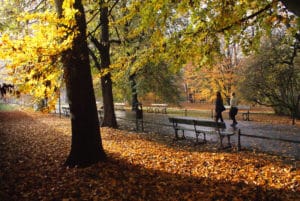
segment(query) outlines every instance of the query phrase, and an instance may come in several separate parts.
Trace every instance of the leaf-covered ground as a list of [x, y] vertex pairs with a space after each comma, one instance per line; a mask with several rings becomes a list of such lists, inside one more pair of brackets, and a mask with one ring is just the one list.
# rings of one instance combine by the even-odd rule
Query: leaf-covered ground
[[218, 151], [208, 145], [195, 147], [179, 143], [173, 143], [170, 136], [151, 134], [141, 134], [111, 129], [101, 129], [103, 143], [105, 150], [108, 155], [108, 160], [83, 169], [76, 168], [70, 169], [62, 166], [70, 150], [70, 124], [68, 119], [39, 113], [14, 111], [0, 113], [0, 200], [4, 201], [17, 200], [128, 200], [228, 200], [294, 200], [300, 200], [300, 169], [291, 164], [287, 164], [278, 157], [259, 153], [228, 151]]

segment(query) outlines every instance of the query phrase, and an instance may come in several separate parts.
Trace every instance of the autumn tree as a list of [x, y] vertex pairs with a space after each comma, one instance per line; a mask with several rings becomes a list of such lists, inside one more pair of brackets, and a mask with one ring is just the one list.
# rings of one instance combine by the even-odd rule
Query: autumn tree
[[[172, 9], [176, 7], [176, 2], [158, 2], [155, 4], [148, 2], [133, 1], [131, 4], [123, 3], [121, 9], [125, 11], [122, 13], [117, 13], [118, 18], [112, 22], [118, 30], [118, 35], [122, 43], [119, 49], [114, 49], [118, 51], [114, 56], [114, 78], [123, 81], [120, 83], [116, 83], [116, 86], [121, 87], [124, 94], [128, 94], [128, 90], [123, 88], [124, 84], [131, 88], [131, 102], [133, 111], [138, 99], [138, 94], [141, 98], [149, 93], [153, 93], [158, 100], [166, 102], [177, 102], [179, 93], [174, 84], [177, 80], [173, 79], [177, 76], [178, 71], [174, 69], [173, 62], [169, 62], [169, 58], [164, 58], [166, 50], [164, 46], [165, 36], [163, 32], [167, 30], [166, 25], [166, 21], [170, 14]], [[161, 8], [163, 13], [157, 16], [156, 9]]]
[[195, 97], [196, 101], [199, 100], [213, 101], [215, 99], [215, 95], [216, 91], [220, 91], [222, 95], [225, 99], [227, 104], [229, 104], [230, 95], [236, 88], [238, 79], [237, 74], [239, 69], [239, 65], [241, 58], [237, 55], [241, 53], [237, 44], [231, 44], [226, 47], [220, 48], [220, 52], [219, 55], [215, 55], [214, 62], [209, 65], [205, 65], [200, 68], [196, 65], [190, 62], [184, 68], [184, 78], [188, 93], [192, 93]]
[[[152, 101], [169, 103], [178, 104], [181, 99], [180, 94], [181, 96], [180, 90], [179, 92], [178, 84], [181, 80], [180, 73], [175, 73], [170, 71], [170, 66], [162, 60], [160, 63], [154, 64], [150, 62], [144, 66], [140, 70], [136, 72], [136, 87], [141, 97], [144, 97], [152, 93], [153, 93], [155, 97]], [[148, 99], [143, 99], [146, 101]]]
[[292, 37], [285, 36], [283, 32], [278, 32], [270, 38], [265, 39], [261, 46], [261, 49], [254, 55], [244, 61], [243, 78], [240, 83], [240, 90], [247, 99], [256, 103], [272, 107], [273, 107], [277, 114], [288, 114], [295, 118], [300, 116], [299, 108], [300, 86], [300, 60], [297, 49], [299, 45], [299, 41]]
[[98, 54], [94, 53], [92, 47], [90, 53], [95, 63], [95, 67], [99, 70], [101, 85], [103, 101], [104, 114], [103, 119], [100, 125], [104, 127], [106, 126], [110, 127], [117, 128], [117, 123], [114, 108], [114, 102], [112, 88], [112, 82], [110, 68], [111, 61], [110, 56], [110, 49], [112, 41], [110, 39], [110, 35], [111, 35], [110, 31], [109, 20], [111, 16], [112, 10], [118, 2], [117, 0], [110, 8], [108, 2], [101, 0], [96, 7], [92, 7], [92, 11], [91, 20], [95, 17], [95, 12], [99, 17], [94, 24], [92, 31], [89, 33], [89, 37], [94, 46], [98, 52]]
[[4, 32], [1, 38], [0, 46], [2, 51], [1, 56], [6, 62], [6, 68], [10, 70], [10, 74], [14, 82], [23, 93], [30, 93], [36, 97], [49, 97], [56, 100], [56, 90], [59, 86], [60, 78], [63, 72], [66, 85], [71, 114], [72, 140], [71, 150], [65, 164], [69, 166], [85, 166], [105, 159], [106, 156], [101, 143], [101, 138], [99, 128], [99, 123], [92, 82], [86, 36], [86, 24], [84, 12], [81, 1], [64, 1], [56, 0], [57, 13], [53, 12], [53, 7], [50, 3], [47, 8], [47, 12], [36, 10], [29, 12], [22, 12], [15, 16], [19, 24], [25, 27], [25, 31], [20, 34], [7, 33], [9, 29]]
[[[53, 42], [48, 42], [55, 36], [51, 33], [55, 27], [47, 26], [50, 24], [46, 21], [52, 17], [50, 13], [46, 18], [45, 14], [36, 15], [37, 12], [42, 13], [51, 6], [50, 4], [43, 2], [39, 2], [17, 1], [19, 2], [4, 1], [2, 6], [3, 10], [0, 11], [3, 18], [1, 18], [1, 40], [0, 44], [1, 52], [0, 56], [3, 60], [10, 76], [6, 79], [15, 84], [15, 88], [23, 94], [29, 94], [33, 96], [36, 104], [43, 100], [47, 103], [43, 109], [49, 111], [55, 106], [57, 90], [60, 86], [60, 80], [61, 70], [57, 65], [53, 49], [55, 46]], [[41, 44], [39, 40], [44, 41], [45, 42]], [[37, 38], [32, 36], [40, 36]]]
[[[193, 66], [190, 75], [190, 80], [196, 84], [191, 86], [196, 92], [197, 90], [206, 95], [210, 93], [208, 89], [222, 90], [225, 95], [229, 95], [231, 90], [235, 88], [236, 82], [234, 81], [235, 73], [238, 72], [238, 63], [235, 55], [243, 53], [250, 54], [254, 52], [259, 46], [261, 36], [266, 32], [270, 32], [281, 23], [286, 23], [292, 19], [288, 17], [286, 8], [277, 1], [242, 1], [211, 1], [207, 2], [203, 1], [199, 2], [196, 1], [191, 4], [187, 4], [181, 11], [184, 13], [187, 10], [192, 13], [189, 19], [191, 26], [185, 26], [181, 27], [179, 36], [180, 42], [180, 47], [178, 46], [179, 51], [175, 54], [179, 59], [181, 53], [185, 58]], [[207, 89], [199, 90], [197, 86], [200, 83]], [[199, 74], [199, 83], [194, 81], [197, 74]], [[233, 47], [238, 47], [238, 52], [234, 51]], [[289, 28], [285, 31], [291, 31], [295, 28]], [[222, 45], [227, 52], [222, 52]], [[176, 43], [171, 43], [170, 46], [176, 45]], [[203, 5], [198, 7], [194, 5]]]
[[[196, 68], [206, 65], [212, 65], [214, 58], [220, 54], [220, 44], [219, 40], [223, 35], [228, 47], [231, 42], [238, 43], [245, 41], [243, 45], [245, 50], [253, 48], [257, 39], [248, 35], [247, 27], [255, 25], [268, 27], [270, 17], [264, 20], [260, 20], [268, 15], [263, 12], [270, 12], [277, 9], [275, 2], [270, 2], [256, 1], [255, 3], [245, 2], [238, 2], [202, 1], [182, 1], [178, 2], [170, 1], [160, 1], [155, 4], [149, 1], [131, 3], [126, 7], [128, 14], [124, 20], [128, 25], [128, 22], [135, 22], [134, 29], [129, 29], [126, 34], [128, 39], [140, 38], [144, 42], [139, 42], [138, 48], [131, 48], [132, 51], [127, 54], [120, 55], [117, 61], [121, 63], [122, 67], [127, 66], [134, 74], [144, 67], [150, 67], [147, 63], [157, 65], [161, 60], [167, 63], [172, 72], [179, 72], [185, 63], [192, 62]], [[240, 34], [234, 41], [230, 41], [230, 34]], [[254, 30], [259, 33], [260, 29]], [[125, 57], [132, 57], [127, 59]]]
[[[71, 115], [72, 137], [72, 142], [70, 154], [65, 164], [69, 166], [85, 166], [105, 159], [106, 157], [104, 150], [103, 150], [99, 127], [99, 123], [95, 99], [92, 82], [91, 72], [89, 60], [89, 55], [86, 34], [86, 24], [84, 10], [81, 0], [75, 0], [74, 5], [74, 9], [76, 10], [75, 17], [75, 25], [68, 27], [77, 33], [72, 42], [72, 46], [62, 53], [62, 61], [64, 70], [64, 74]], [[64, 12], [63, 1], [57, 1], [56, 2], [58, 13], [60, 17], [65, 17], [66, 13]]]

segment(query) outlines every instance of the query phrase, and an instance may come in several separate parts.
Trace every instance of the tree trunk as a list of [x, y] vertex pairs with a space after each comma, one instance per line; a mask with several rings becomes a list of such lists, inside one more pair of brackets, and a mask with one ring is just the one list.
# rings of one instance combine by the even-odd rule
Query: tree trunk
[[300, 16], [300, 6], [299, 2], [298, 2], [294, 0], [281, 0], [281, 2], [285, 5], [287, 9], [295, 14], [295, 15]]
[[138, 99], [136, 85], [136, 81], [135, 79], [136, 75], [135, 73], [131, 75], [130, 74], [129, 78], [131, 86], [132, 96], [132, 101], [131, 103], [132, 107], [132, 111], [136, 111], [137, 110], [137, 106], [139, 102]]
[[[104, 114], [103, 120], [101, 126], [104, 127], [108, 127], [117, 128], [116, 116], [115, 116], [113, 100], [111, 75], [108, 71], [108, 73], [101, 77], [101, 83], [103, 100]], [[110, 57], [109, 50], [110, 52], [109, 33], [109, 28], [108, 11], [108, 7], [100, 4], [101, 8], [100, 9], [100, 21], [102, 26], [101, 27], [101, 46], [102, 44], [101, 53], [101, 69], [109, 68], [110, 64]]]
[[105, 160], [106, 156], [102, 146], [102, 142], [100, 134], [99, 123], [92, 81], [86, 37], [86, 24], [84, 12], [81, 0], [75, 0], [74, 6], [79, 12], [76, 16], [76, 20], [79, 31], [78, 35], [74, 39], [72, 48], [63, 53], [62, 57], [64, 69], [64, 75], [69, 103], [70, 108], [72, 132], [72, 144], [70, 153], [65, 163], [65, 165], [73, 167], [74, 166], [86, 166], [100, 161]]

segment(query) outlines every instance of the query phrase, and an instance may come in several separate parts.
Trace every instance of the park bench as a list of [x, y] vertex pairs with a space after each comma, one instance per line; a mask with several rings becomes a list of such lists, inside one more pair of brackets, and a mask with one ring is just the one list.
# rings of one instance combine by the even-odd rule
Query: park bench
[[[203, 141], [200, 143], [205, 143], [206, 141], [206, 134], [215, 134], [219, 135], [220, 143], [220, 147], [222, 148], [226, 148], [231, 147], [230, 137], [234, 135], [237, 131], [235, 129], [231, 130], [227, 130], [224, 122], [216, 122], [212, 120], [200, 119], [196, 118], [184, 117], [169, 117], [169, 122], [172, 123], [173, 128], [175, 132], [175, 140], [185, 139], [186, 138], [184, 132], [186, 131], [190, 131], [195, 133], [196, 139], [196, 144], [199, 144], [199, 135], [203, 134]], [[224, 147], [223, 144], [223, 140], [226, 136], [228, 140], [228, 146]], [[183, 136], [179, 137], [178, 132], [182, 130], [182, 135]]]
[[115, 110], [125, 110], [125, 103], [114, 103]]
[[68, 117], [69, 115], [70, 117], [70, 110], [68, 106], [62, 106], [62, 110], [64, 115]]
[[245, 105], [239, 105], [238, 108], [239, 110], [243, 110], [242, 111], [241, 113], [244, 121], [250, 121], [250, 108], [252, 107]]
[[[243, 114], [242, 115], [243, 120], [246, 121], [250, 121], [250, 111], [251, 107], [247, 105], [238, 105], [239, 113]], [[230, 107], [231, 106], [226, 105], [225, 108], [228, 109], [229, 112]]]
[[151, 105], [147, 107], [147, 112], [161, 113], [166, 114], [167, 112], [167, 110], [168, 104], [151, 104]]

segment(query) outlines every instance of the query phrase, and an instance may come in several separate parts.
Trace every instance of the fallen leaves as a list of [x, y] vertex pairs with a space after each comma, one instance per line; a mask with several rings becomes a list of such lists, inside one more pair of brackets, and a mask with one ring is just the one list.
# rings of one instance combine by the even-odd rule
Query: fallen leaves
[[211, 144], [200, 148], [172, 143], [172, 135], [168, 138], [154, 134], [138, 134], [131, 132], [106, 128], [101, 129], [103, 145], [108, 156], [108, 161], [96, 164], [84, 169], [66, 168], [62, 166], [69, 152], [70, 146], [70, 119], [26, 111], [28, 112], [0, 112], [0, 138], [1, 144], [0, 149], [1, 153], [0, 160], [0, 200], [133, 200], [295, 200], [300, 199], [300, 170], [289, 164], [284, 163], [279, 157], [260, 153], [244, 152], [219, 152], [210, 148]]

